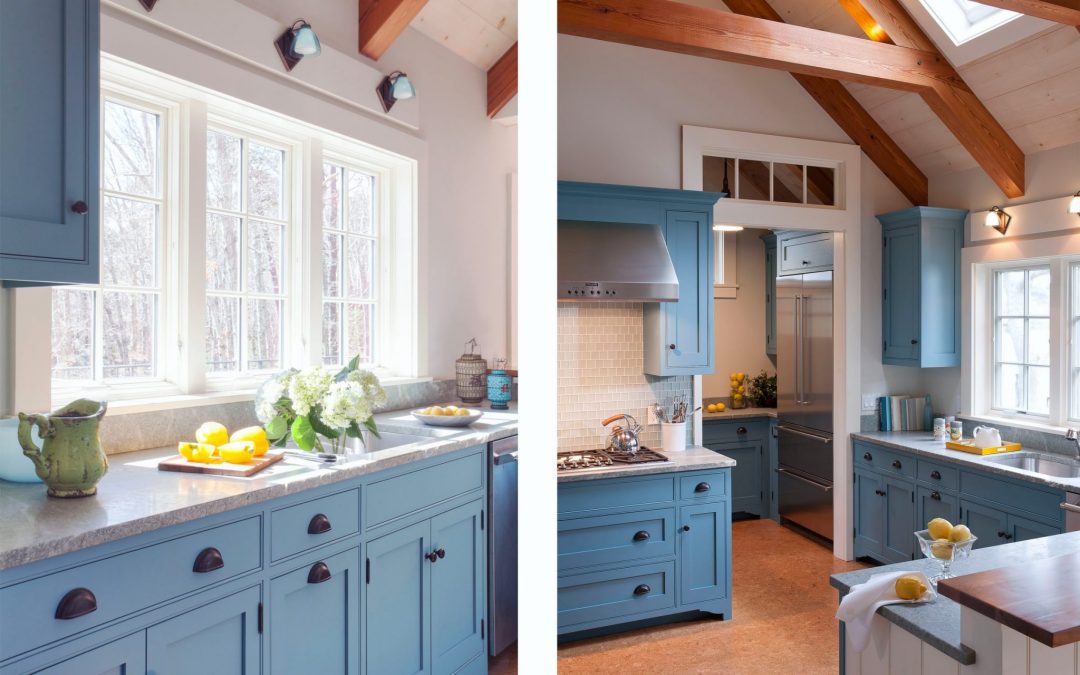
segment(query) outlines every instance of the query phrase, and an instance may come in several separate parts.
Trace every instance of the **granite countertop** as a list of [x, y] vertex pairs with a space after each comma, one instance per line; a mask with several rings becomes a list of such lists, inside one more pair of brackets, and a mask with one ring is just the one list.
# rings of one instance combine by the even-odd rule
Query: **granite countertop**
[[[886, 605], [877, 611], [881, 616], [963, 664], [969, 665], [975, 662], [976, 652], [961, 643], [961, 605], [940, 595], [934, 602], [922, 604], [902, 604]], [[953, 572], [957, 577], [998, 568], [1029, 564], [1034, 561], [1080, 552], [1080, 531], [991, 547], [973, 551], [969, 559], [953, 562]], [[843, 594], [876, 574], [894, 571], [921, 571], [930, 575], [939, 569], [939, 562], [924, 558], [919, 560], [837, 574], [830, 577], [830, 584]]]
[[[874, 432], [852, 433], [852, 438], [871, 442], [920, 455], [971, 466], [988, 472], [1041, 484], [1058, 489], [1080, 493], [1080, 478], [1069, 478], [1046, 475], [1007, 466], [987, 459], [996, 455], [985, 456], [947, 449], [942, 442], [933, 440], [930, 432], [923, 431], [907, 432]], [[1039, 450], [1042, 454], [1054, 454]]]
[[558, 482], [562, 483], [621, 477], [635, 476], [732, 467], [736, 464], [735, 460], [701, 446], [688, 446], [685, 451], [666, 453], [660, 450], [670, 461], [645, 463], [636, 465], [615, 465], [603, 468], [591, 468], [557, 472]]
[[719, 420], [732, 420], [756, 418], [777, 418], [777, 408], [765, 408], [749, 407], [741, 409], [734, 409], [728, 408], [724, 412], [710, 413], [703, 410], [702, 415], [703, 421]]
[[354, 459], [336, 464], [321, 464], [289, 457], [248, 478], [159, 471], [157, 461], [176, 454], [176, 446], [111, 455], [109, 471], [99, 484], [97, 496], [71, 500], [46, 497], [44, 484], [20, 484], [0, 481], [0, 566], [2, 570], [181, 523], [463, 449], [517, 434], [517, 411], [486, 411], [482, 418], [466, 428], [429, 427], [414, 419], [408, 410], [376, 414], [379, 431], [420, 436], [426, 439], [395, 447], [356, 455]]

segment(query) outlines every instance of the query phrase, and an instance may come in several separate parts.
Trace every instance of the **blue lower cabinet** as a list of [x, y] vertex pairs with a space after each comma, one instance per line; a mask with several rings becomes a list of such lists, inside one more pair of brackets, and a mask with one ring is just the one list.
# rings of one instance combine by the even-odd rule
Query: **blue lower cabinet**
[[1007, 518], [1007, 523], [1008, 541], [1021, 541], [1059, 534], [1061, 533], [1061, 529], [1055, 526], [1051, 526], [1037, 521], [1010, 514]]
[[727, 599], [731, 597], [730, 546], [730, 515], [727, 501], [680, 507], [678, 520], [679, 570], [679, 603], [685, 605]]
[[403, 529], [369, 543], [367, 549], [369, 575], [367, 579], [364, 622], [366, 635], [364, 639], [366, 671], [371, 674], [379, 673], [414, 674], [431, 672], [428, 650], [431, 612], [430, 593], [431, 564], [427, 557], [433, 551], [430, 542], [430, 523], [425, 521]]
[[1007, 514], [1003, 511], [977, 503], [961, 499], [961, 520], [978, 538], [974, 545], [976, 549], [983, 548], [1007, 542], [1008, 519]]
[[676, 606], [675, 577], [675, 564], [672, 560], [560, 577], [558, 584], [558, 624], [561, 631], [566, 628], [591, 628], [614, 624], [654, 615], [659, 610], [669, 610]]
[[50, 667], [35, 671], [35, 675], [86, 675], [90, 673], [104, 675], [133, 675], [146, 673], [146, 637], [144, 631], [119, 639]]
[[359, 600], [362, 581], [359, 548], [352, 549], [318, 560], [270, 580], [269, 615], [270, 672], [276, 675], [304, 675], [315, 672], [326, 675], [359, 673], [360, 658]]
[[913, 482], [888, 477], [884, 479], [885, 509], [883, 543], [883, 554], [886, 562], [898, 562], [909, 561], [915, 558], [916, 539], [914, 535], [915, 527], [915, 486]]
[[765, 493], [766, 486], [765, 475], [766, 460], [765, 453], [765, 443], [761, 440], [735, 443], [715, 443], [705, 446], [736, 461], [736, 466], [731, 469], [731, 512], [763, 516], [768, 514]]
[[430, 579], [431, 599], [431, 661], [435, 675], [448, 675], [455, 672], [485, 651], [486, 563], [483, 533], [480, 526], [483, 502], [476, 501], [435, 517], [431, 521], [431, 542], [437, 557], [431, 565]]
[[149, 628], [146, 634], [146, 672], [150, 675], [257, 675], [261, 672], [261, 645], [259, 632], [260, 588], [254, 587], [210, 603]]
[[916, 492], [916, 530], [925, 529], [930, 520], [937, 518], [943, 518], [952, 523], [959, 523], [959, 499], [955, 493], [919, 486]]
[[854, 477], [854, 535], [855, 557], [868, 556], [880, 560], [883, 552], [885, 501], [884, 478], [880, 475], [864, 471], [856, 471]]

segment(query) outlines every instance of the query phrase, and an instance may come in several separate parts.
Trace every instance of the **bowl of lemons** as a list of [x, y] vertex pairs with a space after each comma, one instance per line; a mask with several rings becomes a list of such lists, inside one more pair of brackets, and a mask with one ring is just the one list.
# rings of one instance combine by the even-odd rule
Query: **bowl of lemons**
[[954, 525], [944, 518], [935, 518], [927, 523], [927, 529], [914, 532], [923, 553], [926, 557], [938, 561], [941, 565], [941, 572], [931, 577], [930, 581], [935, 587], [939, 580], [952, 577], [951, 566], [953, 561], [968, 557], [977, 538], [965, 524]]
[[482, 411], [451, 405], [447, 406], [440, 406], [436, 405], [421, 409], [412, 411], [414, 417], [427, 425], [447, 427], [462, 427], [467, 426], [478, 420], [483, 415]]

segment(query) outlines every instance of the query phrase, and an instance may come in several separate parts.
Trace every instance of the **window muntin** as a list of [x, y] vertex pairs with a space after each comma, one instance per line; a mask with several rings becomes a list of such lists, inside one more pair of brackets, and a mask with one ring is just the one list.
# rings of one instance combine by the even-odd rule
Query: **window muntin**
[[747, 156], [727, 157], [702, 155], [703, 190], [707, 191], [726, 192], [729, 199], [818, 207], [837, 207], [836, 187], [837, 171], [835, 167], [814, 165], [795, 161], [785, 161], [762, 159]]
[[100, 284], [60, 287], [53, 289], [52, 376], [59, 386], [162, 379], [161, 349], [163, 296], [164, 292], [162, 254], [164, 194], [163, 112], [105, 95], [102, 107], [102, 196]]
[[1051, 399], [1051, 353], [1050, 312], [1051, 268], [1046, 265], [1019, 268], [1001, 269], [993, 272], [993, 307], [992, 408], [1002, 412], [1034, 415], [1046, 417], [1050, 415]]
[[378, 236], [377, 177], [369, 172], [337, 162], [325, 162], [323, 166], [322, 197], [323, 201], [322, 244], [323, 261], [322, 360], [326, 366], [339, 366], [358, 354], [363, 365], [377, 364], [377, 320], [376, 277], [379, 243]]
[[273, 371], [283, 367], [286, 343], [287, 288], [285, 250], [290, 227], [287, 205], [288, 183], [287, 178], [288, 150], [245, 134], [212, 127], [207, 134], [206, 296], [206, 371], [213, 374]]

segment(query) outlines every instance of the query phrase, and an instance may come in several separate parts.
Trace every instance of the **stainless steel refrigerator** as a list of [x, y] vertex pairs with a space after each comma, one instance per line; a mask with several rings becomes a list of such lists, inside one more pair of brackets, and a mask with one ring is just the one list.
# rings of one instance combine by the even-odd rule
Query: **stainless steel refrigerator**
[[831, 541], [833, 537], [833, 279], [832, 271], [778, 277], [776, 288], [777, 307], [778, 441], [778, 486], [779, 514], [784, 521], [793, 523]]

